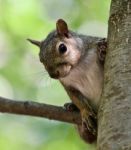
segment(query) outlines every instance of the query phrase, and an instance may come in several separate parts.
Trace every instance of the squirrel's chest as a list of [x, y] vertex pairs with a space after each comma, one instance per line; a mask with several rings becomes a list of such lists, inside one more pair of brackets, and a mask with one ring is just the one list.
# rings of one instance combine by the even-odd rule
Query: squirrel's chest
[[96, 107], [98, 107], [99, 103], [99, 101], [102, 89], [103, 78], [101, 72], [98, 67], [97, 68], [95, 64], [90, 70], [88, 67], [84, 66], [85, 67], [81, 66], [83, 67], [80, 66], [72, 70], [72, 72], [66, 77], [61, 79], [62, 84], [66, 86], [67, 88], [68, 86], [73, 87], [78, 90], [86, 97], [90, 100], [90, 103]]

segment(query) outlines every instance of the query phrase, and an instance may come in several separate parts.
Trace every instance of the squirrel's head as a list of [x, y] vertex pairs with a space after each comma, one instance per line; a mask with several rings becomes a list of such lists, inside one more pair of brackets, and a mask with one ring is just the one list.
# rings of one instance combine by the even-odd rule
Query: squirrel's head
[[32, 44], [34, 44], [40, 48], [39, 58], [40, 56], [40, 62], [44, 64], [45, 68], [48, 72], [50, 76], [50, 77], [58, 79], [67, 76], [73, 68], [78, 62], [81, 56], [82, 50], [82, 40], [74, 33], [68, 30], [68, 26], [66, 22], [64, 20], [60, 19], [56, 22], [56, 30], [52, 32], [47, 36], [45, 40], [41, 41], [39, 41], [28, 39]]

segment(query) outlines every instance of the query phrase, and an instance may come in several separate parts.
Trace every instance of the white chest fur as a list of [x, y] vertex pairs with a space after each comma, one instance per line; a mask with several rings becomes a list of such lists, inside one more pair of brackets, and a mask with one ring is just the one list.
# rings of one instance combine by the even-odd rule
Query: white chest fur
[[103, 74], [102, 70], [99, 65], [98, 65], [96, 61], [97, 61], [97, 55], [94, 51], [90, 51], [92, 52], [88, 53], [88, 58], [84, 58], [74, 69], [73, 68], [69, 75], [64, 78], [61, 78], [60, 80], [64, 85], [73, 87], [78, 90], [86, 97], [90, 100], [90, 104], [94, 106], [97, 109], [99, 105], [99, 101], [101, 94], [103, 82]]

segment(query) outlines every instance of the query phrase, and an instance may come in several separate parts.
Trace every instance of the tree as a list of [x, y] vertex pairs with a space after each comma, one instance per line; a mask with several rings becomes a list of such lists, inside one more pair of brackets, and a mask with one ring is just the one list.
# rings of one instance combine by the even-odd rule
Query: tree
[[[99, 113], [98, 120], [98, 135], [97, 146], [99, 150], [114, 150], [127, 149], [125, 150], [131, 149], [130, 143], [131, 133], [130, 131], [131, 127], [131, 106], [130, 102], [131, 96], [131, 55], [131, 0], [112, 0], [110, 14], [109, 22], [108, 41], [108, 47], [105, 66], [105, 79], [104, 86]], [[12, 101], [0, 97], [0, 111], [3, 112], [32, 115], [37, 116], [44, 116], [48, 118], [53, 119], [79, 124], [80, 122], [80, 115], [77, 113], [68, 113], [60, 107], [51, 106], [42, 104], [26, 102], [22, 102]], [[43, 109], [44, 107], [45, 111], [39, 111]], [[60, 111], [63, 115], [59, 115]], [[48, 113], [52, 110], [51, 114]]]
[[125, 150], [130, 150], [131, 148], [130, 140], [131, 138], [131, 131], [130, 133], [131, 127], [131, 1], [129, 0], [112, 0], [110, 12], [109, 24], [108, 39], [108, 48], [105, 66], [105, 75], [104, 88], [101, 101], [101, 105], [99, 113], [99, 117], [98, 134], [98, 149], [101, 150], [118, 150], [122, 149]]

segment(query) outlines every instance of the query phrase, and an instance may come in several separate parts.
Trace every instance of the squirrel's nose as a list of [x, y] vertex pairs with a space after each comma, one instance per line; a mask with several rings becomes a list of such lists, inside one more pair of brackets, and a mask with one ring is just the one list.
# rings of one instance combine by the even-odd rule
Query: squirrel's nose
[[59, 71], [54, 72], [56, 73], [51, 73], [49, 74], [51, 78], [58, 79], [59, 75]]

